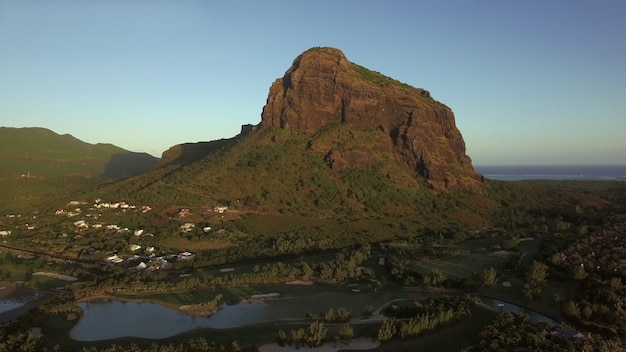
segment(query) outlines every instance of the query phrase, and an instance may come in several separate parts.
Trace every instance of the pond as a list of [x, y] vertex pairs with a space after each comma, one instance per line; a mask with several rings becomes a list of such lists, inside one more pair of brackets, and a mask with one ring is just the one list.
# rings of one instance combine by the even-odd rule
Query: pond
[[[402, 290], [396, 291], [357, 294], [351, 293], [322, 293], [315, 295], [296, 297], [282, 297], [265, 300], [242, 301], [232, 305], [223, 304], [214, 315], [206, 317], [193, 315], [153, 303], [123, 301], [111, 299], [102, 299], [79, 303], [84, 315], [71, 331], [71, 338], [81, 341], [92, 341], [105, 340], [123, 337], [136, 337], [150, 339], [158, 339], [170, 337], [178, 334], [200, 328], [226, 329], [267, 322], [305, 319], [307, 311], [318, 314], [329, 308], [345, 308], [351, 311], [353, 318], [358, 318], [366, 305], [372, 305], [376, 310], [395, 300], [421, 300], [425, 298], [424, 292]], [[504, 309], [508, 311], [528, 314], [533, 322], [544, 322], [550, 325], [557, 325], [556, 321], [536, 311], [510, 303], [487, 297], [481, 297], [482, 301], [495, 310]]]
[[3, 313], [14, 309], [24, 305], [25, 303], [26, 302], [21, 302], [9, 299], [4, 299], [0, 300], [0, 313]]
[[208, 317], [196, 316], [152, 303], [130, 302], [115, 300], [96, 300], [79, 304], [83, 311], [83, 317], [72, 330], [71, 337], [76, 340], [85, 341], [104, 340], [128, 336], [152, 339], [165, 338], [198, 328], [230, 328], [263, 321], [267, 318], [263, 301], [242, 302], [235, 305], [223, 305], [215, 315]]
[[349, 293], [329, 293], [300, 297], [292, 297], [263, 300], [243, 301], [233, 305], [223, 304], [214, 315], [206, 317], [192, 315], [154, 303], [129, 302], [117, 300], [96, 300], [79, 303], [84, 315], [71, 332], [71, 338], [81, 341], [92, 341], [112, 339], [122, 337], [137, 337], [151, 339], [167, 338], [181, 333], [199, 328], [225, 329], [266, 322], [285, 320], [298, 320], [305, 319], [307, 310], [317, 314], [329, 308], [336, 309], [342, 307], [351, 311], [353, 317], [359, 317], [365, 306], [369, 304], [377, 308], [395, 299], [415, 299], [424, 298], [418, 293], [407, 291], [382, 292], [357, 294]]
[[510, 312], [527, 314], [532, 322], [537, 323], [541, 322], [546, 323], [551, 326], [559, 324], [556, 321], [549, 317], [531, 309], [511, 303], [494, 299], [489, 297], [481, 296], [481, 301], [486, 304], [490, 307], [495, 310], [504, 309]]
[[0, 299], [0, 313], [7, 312], [20, 307], [32, 301], [34, 301], [42, 297], [42, 293], [36, 293], [30, 295], [15, 297], [10, 298]]

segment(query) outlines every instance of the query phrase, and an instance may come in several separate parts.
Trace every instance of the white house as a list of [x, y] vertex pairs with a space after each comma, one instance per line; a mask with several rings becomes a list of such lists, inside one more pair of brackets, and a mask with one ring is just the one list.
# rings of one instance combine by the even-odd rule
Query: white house
[[214, 212], [220, 213], [221, 214], [227, 211], [228, 210], [228, 206], [215, 206], [214, 208]]
[[83, 220], [79, 220], [74, 222], [74, 225], [79, 228], [87, 228], [90, 226]]
[[109, 263], [119, 263], [123, 261], [122, 257], [121, 259], [117, 254], [115, 254], [106, 258], [105, 261]]
[[142, 246], [134, 244], [131, 244], [130, 246], [130, 250], [133, 251], [133, 252], [138, 250], [142, 248]]
[[192, 230], [195, 226], [195, 224], [191, 223], [186, 223], [180, 226], [180, 227], [183, 232], [188, 232], [192, 231]]
[[189, 252], [184, 252], [177, 255], [177, 257], [178, 260], [189, 260], [194, 258], [195, 256], [195, 255]]

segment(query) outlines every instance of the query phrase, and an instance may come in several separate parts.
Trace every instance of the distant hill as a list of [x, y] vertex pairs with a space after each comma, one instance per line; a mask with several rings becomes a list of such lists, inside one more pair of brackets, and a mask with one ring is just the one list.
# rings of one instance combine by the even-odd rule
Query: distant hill
[[44, 177], [68, 175], [74, 175], [90, 177], [100, 177], [110, 179], [118, 179], [133, 176], [149, 170], [157, 164], [158, 159], [146, 153], [139, 153], [131, 152], [110, 144], [89, 144], [67, 134], [61, 135], [44, 128], [20, 128], [0, 127], [0, 174], [7, 176], [19, 176]]

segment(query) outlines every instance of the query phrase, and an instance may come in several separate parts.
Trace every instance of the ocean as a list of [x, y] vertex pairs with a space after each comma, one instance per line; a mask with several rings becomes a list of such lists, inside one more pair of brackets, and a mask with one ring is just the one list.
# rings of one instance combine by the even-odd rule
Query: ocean
[[609, 180], [626, 181], [626, 165], [565, 165], [553, 166], [549, 165], [523, 166], [498, 166], [492, 165], [490, 166], [474, 166], [475, 170], [486, 178], [489, 179], [507, 181], [532, 180]]

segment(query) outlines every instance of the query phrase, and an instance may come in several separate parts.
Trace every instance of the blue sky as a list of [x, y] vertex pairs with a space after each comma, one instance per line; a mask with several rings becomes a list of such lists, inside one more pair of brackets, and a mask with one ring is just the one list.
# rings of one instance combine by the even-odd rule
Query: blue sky
[[416, 87], [428, 89], [434, 98], [451, 107], [474, 165], [503, 164], [626, 164], [626, 2], [621, 0], [429, 1], [168, 1], [0, 0], [0, 126], [21, 127], [45, 127], [61, 134], [68, 133], [89, 143], [109, 142], [133, 151], [145, 151], [157, 156], [174, 144], [232, 137], [238, 133], [242, 124], [257, 124], [271, 84], [287, 70], [296, 56], [312, 46], [329, 46], [341, 49], [349, 60]]

